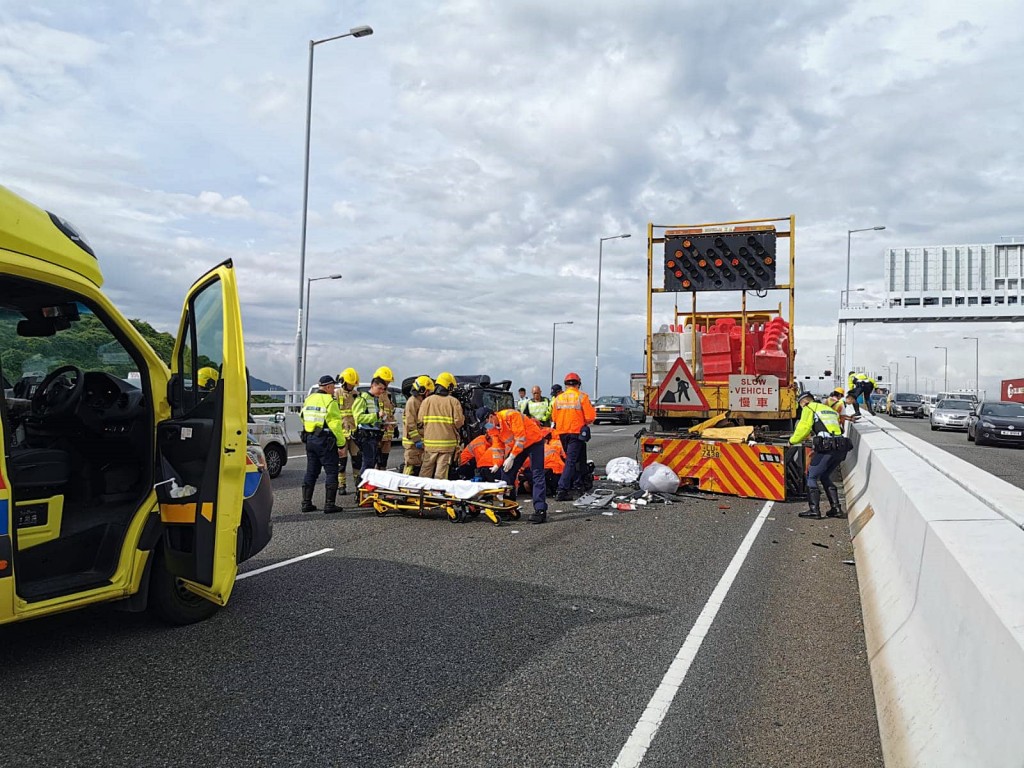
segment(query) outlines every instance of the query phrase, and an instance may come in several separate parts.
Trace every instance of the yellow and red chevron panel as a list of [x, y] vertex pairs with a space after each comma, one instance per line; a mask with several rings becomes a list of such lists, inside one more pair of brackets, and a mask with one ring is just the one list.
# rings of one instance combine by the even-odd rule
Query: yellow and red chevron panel
[[780, 501], [784, 501], [786, 496], [785, 455], [783, 446], [716, 442], [696, 439], [644, 437], [641, 442], [642, 466], [646, 467], [655, 462], [661, 463], [671, 469], [683, 480], [692, 479], [700, 490], [741, 497]]

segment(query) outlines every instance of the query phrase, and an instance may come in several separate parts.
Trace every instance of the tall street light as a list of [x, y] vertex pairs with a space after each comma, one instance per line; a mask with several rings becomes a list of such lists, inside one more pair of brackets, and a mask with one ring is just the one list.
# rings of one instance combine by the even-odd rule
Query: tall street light
[[880, 231], [885, 229], [885, 226], [875, 226], [873, 227], [848, 230], [848, 245], [846, 269], [846, 290], [848, 294], [850, 290], [850, 272], [851, 250], [851, 237], [853, 233], [869, 231]]
[[896, 373], [892, 392], [894, 394], [900, 389], [899, 382], [899, 366], [898, 362], [894, 361], [890, 361], [890, 365], [895, 366]]
[[559, 322], [554, 322], [552, 332], [552, 351], [551, 374], [551, 384], [554, 385], [555, 381], [554, 370], [555, 372], [555, 334], [557, 326], [562, 325], [572, 325], [574, 321], [561, 321]]
[[914, 384], [913, 393], [919, 393], [918, 387], [917, 366], [917, 355], [907, 355], [906, 358], [914, 360]]
[[368, 26], [359, 26], [350, 29], [348, 33], [318, 40], [309, 40], [309, 47], [304, 163], [304, 180], [299, 275], [299, 302], [295, 351], [295, 363], [293, 379], [293, 391], [301, 391], [304, 379], [304, 303], [306, 242], [307, 226], [311, 127], [311, 107], [313, 76], [314, 49], [316, 45], [347, 37], [362, 37], [372, 35], [374, 30]]
[[976, 353], [975, 376], [975, 395], [980, 399], [979, 369], [979, 337], [963, 337], [964, 340], [974, 340], [976, 343]]
[[306, 309], [304, 320], [305, 326], [303, 332], [302, 367], [302, 380], [300, 385], [300, 389], [306, 389], [307, 352], [308, 346], [308, 325], [311, 312], [310, 307], [310, 286], [312, 282], [323, 280], [335, 280], [343, 278], [341, 274], [333, 274], [325, 276], [311, 278], [307, 278], [306, 283], [305, 305]]
[[935, 346], [934, 349], [942, 349], [944, 352], [944, 383], [942, 393], [945, 394], [948, 390], [948, 348], [944, 346]]
[[630, 233], [623, 233], [618, 235], [600, 238], [599, 241], [599, 258], [598, 281], [597, 304], [596, 332], [595, 337], [595, 367], [594, 394], [595, 400], [599, 395], [598, 387], [599, 377], [599, 347], [600, 325], [601, 289], [602, 262], [603, 260], [603, 243], [608, 240], [617, 239], [622, 239], [631, 237]]

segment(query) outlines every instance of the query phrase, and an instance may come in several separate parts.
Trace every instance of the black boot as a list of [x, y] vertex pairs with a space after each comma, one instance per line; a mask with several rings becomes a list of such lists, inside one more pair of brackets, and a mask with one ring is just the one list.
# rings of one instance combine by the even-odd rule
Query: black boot
[[346, 487], [347, 483], [346, 474], [348, 460], [346, 456], [342, 458], [339, 458], [339, 465], [338, 482], [339, 494], [344, 497], [347, 493]]
[[317, 511], [317, 507], [313, 503], [312, 499], [314, 488], [312, 485], [302, 485], [302, 502], [300, 510], [301, 513], [308, 513]]
[[546, 510], [536, 511], [536, 510], [529, 516], [528, 520], [530, 523], [537, 524], [541, 524], [546, 522], [547, 515]]
[[325, 493], [325, 505], [323, 510], [324, 514], [331, 514], [343, 511], [341, 507], [336, 506], [336, 499], [338, 491], [338, 486], [334, 485], [326, 486]]
[[839, 496], [837, 487], [834, 486], [830, 487], [826, 487], [825, 492], [831, 508], [827, 511], [827, 517], [842, 519], [846, 519], [846, 514], [842, 509], [840, 505]]
[[809, 509], [799, 513], [798, 517], [820, 519], [822, 516], [820, 510], [820, 502], [821, 492], [820, 488], [808, 488], [808, 495]]

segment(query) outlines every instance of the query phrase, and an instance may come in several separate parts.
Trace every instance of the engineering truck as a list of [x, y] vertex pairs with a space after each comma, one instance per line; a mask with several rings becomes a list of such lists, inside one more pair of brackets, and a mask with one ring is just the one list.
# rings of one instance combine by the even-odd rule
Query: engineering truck
[[[681, 479], [704, 490], [747, 497], [781, 500], [804, 493], [803, 449], [788, 446], [787, 438], [794, 426], [799, 392], [794, 375], [795, 217], [790, 217], [689, 225], [648, 225], [647, 325], [644, 406], [652, 421], [652, 432], [641, 437], [641, 462], [645, 467], [656, 461], [674, 470]], [[667, 293], [675, 296], [674, 309], [659, 330], [654, 332], [654, 295]], [[705, 310], [698, 307], [698, 298], [723, 291], [735, 299], [727, 309]], [[789, 299], [765, 308], [764, 298], [784, 291]], [[661, 287], [655, 286], [656, 272], [661, 272]]]

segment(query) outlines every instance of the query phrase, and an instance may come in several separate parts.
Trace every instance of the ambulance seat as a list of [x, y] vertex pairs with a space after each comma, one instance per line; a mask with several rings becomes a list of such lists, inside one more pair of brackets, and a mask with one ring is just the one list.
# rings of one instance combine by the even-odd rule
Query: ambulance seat
[[71, 456], [64, 450], [27, 448], [13, 450], [8, 460], [9, 479], [17, 499], [33, 498], [39, 495], [39, 491], [59, 489], [70, 481], [71, 473]]

